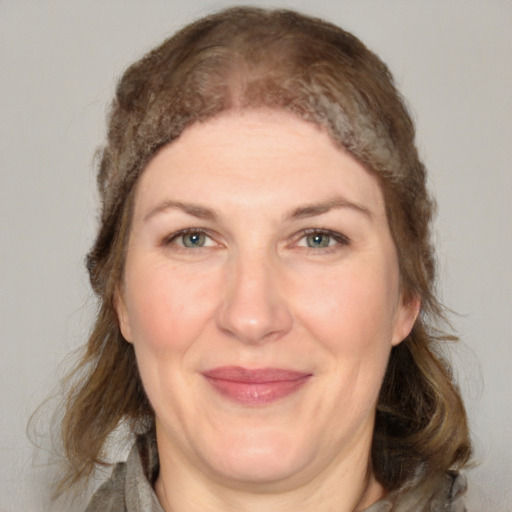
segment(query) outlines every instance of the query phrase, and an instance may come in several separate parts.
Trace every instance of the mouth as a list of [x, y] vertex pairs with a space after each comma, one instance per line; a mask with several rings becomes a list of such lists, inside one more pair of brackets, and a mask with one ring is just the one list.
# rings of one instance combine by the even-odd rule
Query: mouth
[[256, 406], [269, 404], [295, 393], [308, 381], [312, 374], [291, 370], [275, 368], [249, 369], [241, 367], [229, 366], [220, 367], [205, 371], [203, 375], [214, 390], [222, 396], [240, 404]]

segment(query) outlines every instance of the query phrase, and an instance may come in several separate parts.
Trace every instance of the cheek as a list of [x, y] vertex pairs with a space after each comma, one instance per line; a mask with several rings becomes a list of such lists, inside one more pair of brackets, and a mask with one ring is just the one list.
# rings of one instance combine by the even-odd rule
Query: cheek
[[160, 354], [170, 350], [179, 352], [186, 350], [189, 344], [196, 338], [210, 314], [212, 301], [210, 300], [217, 287], [212, 275], [189, 272], [181, 272], [169, 265], [135, 265], [127, 270], [125, 282], [127, 310], [134, 343], [140, 349], [144, 347]]
[[374, 272], [366, 267], [359, 269], [353, 268], [326, 275], [312, 275], [310, 280], [302, 283], [295, 295], [301, 298], [295, 304], [300, 316], [309, 327], [331, 352], [341, 352], [368, 355], [368, 350], [381, 346], [387, 350], [390, 345], [393, 330], [394, 308], [397, 298], [397, 285], [392, 273]]
[[391, 345], [394, 310], [391, 306], [393, 297], [389, 292], [390, 283], [385, 273], [372, 272], [369, 268], [346, 267], [342, 270], [322, 277], [319, 273], [304, 283], [305, 287], [297, 286], [294, 291], [296, 297], [300, 297], [295, 309], [303, 332], [314, 340], [312, 354], [318, 353], [322, 355], [318, 381], [323, 397], [314, 413], [319, 417], [323, 414], [330, 419], [323, 435], [332, 435], [334, 439], [341, 433], [351, 432], [371, 421], [389, 357]]

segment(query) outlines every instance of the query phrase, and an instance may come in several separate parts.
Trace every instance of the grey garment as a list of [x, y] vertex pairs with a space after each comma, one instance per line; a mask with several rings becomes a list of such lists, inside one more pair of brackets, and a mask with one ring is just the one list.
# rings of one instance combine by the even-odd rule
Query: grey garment
[[418, 481], [413, 481], [406, 485], [402, 488], [389, 494], [386, 498], [380, 500], [361, 512], [468, 512], [463, 500], [467, 488], [465, 476], [453, 472], [445, 474], [440, 474], [434, 482], [429, 482], [427, 487]]
[[[153, 489], [159, 470], [158, 454], [155, 439], [148, 436], [139, 436], [125, 463], [120, 463], [115, 466], [111, 478], [98, 489], [88, 506], [85, 512], [164, 512]], [[385, 498], [373, 504], [361, 512], [467, 512], [462, 500], [466, 487], [465, 477], [450, 473], [440, 475], [437, 481], [429, 484], [431, 492], [429, 492], [413, 481], [399, 490], [391, 493]]]
[[154, 491], [153, 486], [158, 475], [159, 465], [156, 442], [153, 436], [146, 435], [138, 437], [136, 442], [130, 452], [126, 462], [116, 464], [109, 480], [102, 485], [93, 496], [85, 512], [164, 512]]

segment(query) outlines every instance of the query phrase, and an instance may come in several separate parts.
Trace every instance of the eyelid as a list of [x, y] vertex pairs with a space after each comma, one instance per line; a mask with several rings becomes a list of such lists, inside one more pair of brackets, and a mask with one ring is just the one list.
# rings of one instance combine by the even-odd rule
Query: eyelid
[[340, 232], [324, 228], [308, 228], [301, 231], [296, 235], [295, 239], [295, 243], [297, 243], [304, 238], [310, 235], [317, 234], [321, 234], [329, 236], [333, 238], [337, 243], [337, 244], [323, 248], [319, 248], [305, 247], [314, 251], [321, 251], [332, 250], [340, 247], [349, 245], [351, 241], [347, 236]]
[[[165, 246], [170, 245], [177, 239], [185, 235], [194, 233], [203, 234], [208, 238], [218, 245], [211, 233], [211, 231], [205, 228], [197, 227], [191, 227], [182, 229], [169, 234], [162, 239], [161, 245]], [[189, 249], [187, 247], [177, 244], [173, 244], [177, 247], [185, 249]], [[196, 250], [204, 247], [199, 247], [194, 250]], [[205, 246], [208, 247], [212, 246]]]
[[[292, 245], [297, 245], [299, 241], [310, 235], [319, 234], [326, 235], [333, 238], [337, 243], [333, 245], [323, 248], [304, 247], [305, 249], [309, 249], [316, 252], [335, 250], [341, 247], [349, 245], [352, 241], [346, 235], [338, 231], [322, 228], [306, 228], [297, 233], [293, 238]], [[191, 227], [189, 228], [184, 228], [167, 235], [162, 240], [161, 245], [164, 246], [171, 245], [178, 238], [191, 233], [199, 233], [203, 234], [212, 241], [216, 245], [221, 245], [212, 234], [211, 230], [201, 227]], [[173, 244], [179, 248], [188, 249], [188, 248], [178, 244]], [[194, 249], [198, 249], [213, 246], [205, 246]]]

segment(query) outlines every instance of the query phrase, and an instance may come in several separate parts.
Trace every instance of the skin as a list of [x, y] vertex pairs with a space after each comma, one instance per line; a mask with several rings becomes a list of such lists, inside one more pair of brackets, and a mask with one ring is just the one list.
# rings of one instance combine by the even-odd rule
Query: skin
[[[155, 411], [161, 470], [155, 489], [165, 511], [360, 511], [386, 494], [371, 472], [370, 454], [376, 403], [391, 348], [402, 341], [412, 329], [420, 305], [416, 299], [404, 304], [401, 297], [397, 256], [388, 225], [382, 192], [375, 177], [333, 142], [322, 129], [285, 113], [269, 111], [252, 111], [222, 116], [188, 128], [177, 141], [162, 149], [148, 164], [137, 186], [124, 278], [117, 300], [117, 311], [123, 336], [134, 346], [142, 380]], [[201, 373], [207, 369], [234, 365], [249, 368], [285, 368], [312, 375], [297, 392], [267, 405], [238, 404], [217, 393]]]

